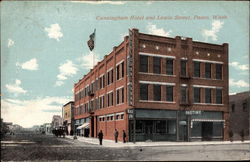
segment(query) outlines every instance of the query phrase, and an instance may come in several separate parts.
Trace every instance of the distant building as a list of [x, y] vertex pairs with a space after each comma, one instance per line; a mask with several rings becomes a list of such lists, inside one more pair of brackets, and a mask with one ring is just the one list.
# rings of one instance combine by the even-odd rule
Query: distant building
[[63, 124], [63, 126], [67, 127], [66, 128], [66, 133], [69, 134], [73, 134], [75, 132], [74, 127], [74, 103], [75, 102], [71, 101], [67, 103], [62, 107]]
[[[126, 36], [121, 44], [116, 47], [107, 55], [74, 85], [75, 116], [76, 124], [90, 128], [90, 137], [97, 137], [99, 131], [102, 130], [104, 135], [104, 139], [114, 139], [114, 130], [117, 129], [121, 135], [123, 129], [127, 133], [128, 141], [144, 141], [148, 140], [157, 141], [193, 141], [216, 140], [228, 140], [229, 99], [228, 86], [228, 44], [224, 43], [220, 45], [194, 41], [190, 38], [176, 36], [175, 38], [165, 37], [140, 33], [137, 28], [129, 31], [129, 36]], [[120, 135], [118, 140], [122, 141], [122, 136]]]
[[43, 123], [45, 134], [52, 134], [51, 125], [51, 123], [45, 123], [44, 125]]
[[56, 129], [63, 125], [63, 120], [60, 115], [54, 115], [52, 119], [51, 127], [53, 131], [53, 129]]
[[229, 98], [230, 106], [229, 110], [230, 114], [230, 130], [232, 130], [234, 137], [235, 140], [239, 140], [241, 139], [240, 134], [243, 129], [244, 133], [244, 134], [246, 138], [246, 139], [250, 139], [249, 133], [250, 131], [250, 91], [246, 91], [248, 92], [244, 92], [238, 93], [234, 95], [230, 95]]

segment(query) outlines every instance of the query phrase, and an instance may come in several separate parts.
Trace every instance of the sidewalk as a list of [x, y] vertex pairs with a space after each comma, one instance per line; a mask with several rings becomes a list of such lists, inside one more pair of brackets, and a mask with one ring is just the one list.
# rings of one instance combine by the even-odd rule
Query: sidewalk
[[[134, 143], [130, 142], [124, 143], [120, 142], [116, 143], [114, 142], [116, 141], [112, 140], [103, 139], [103, 145], [101, 146], [108, 147], [133, 147], [152, 146], [182, 146], [201, 145], [207, 145], [230, 144], [249, 144], [250, 146], [250, 140], [247, 140], [243, 142], [239, 141], [232, 141], [234, 142], [226, 141], [213, 141], [195, 142], [173, 142], [165, 141], [167, 142], [162, 141], [158, 142], [138, 142]], [[79, 136], [78, 135], [76, 140], [77, 140], [81, 142], [84, 142], [99, 145], [99, 141], [98, 138], [93, 138], [89, 137], [89, 138]], [[73, 139], [73, 136], [65, 136], [66, 138]]]

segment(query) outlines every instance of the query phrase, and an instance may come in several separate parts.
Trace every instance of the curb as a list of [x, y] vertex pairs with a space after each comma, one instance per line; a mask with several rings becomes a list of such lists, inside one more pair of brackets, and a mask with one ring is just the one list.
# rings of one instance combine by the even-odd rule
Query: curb
[[[173, 146], [191, 146], [214, 145], [226, 145], [245, 144], [249, 144], [250, 146], [250, 140], [247, 140], [243, 142], [239, 141], [229, 142], [231, 141], [225, 141], [201, 142], [166, 142], [168, 143], [161, 142], [157, 143], [159, 142], [138, 142], [135, 144], [131, 142], [127, 142], [126, 144], [120, 142], [116, 143], [113, 142], [115, 141], [109, 140], [103, 140], [103, 147], [115, 147], [119, 148], [124, 147], [154, 147]], [[84, 142], [92, 144], [99, 145], [99, 143], [98, 139], [92, 138], [84, 139], [83, 137], [79, 137], [75, 140], [77, 140], [80, 142]], [[73, 137], [74, 136], [65, 136], [66, 138], [74, 140]], [[91, 141], [87, 139], [91, 139], [96, 140], [98, 141]]]

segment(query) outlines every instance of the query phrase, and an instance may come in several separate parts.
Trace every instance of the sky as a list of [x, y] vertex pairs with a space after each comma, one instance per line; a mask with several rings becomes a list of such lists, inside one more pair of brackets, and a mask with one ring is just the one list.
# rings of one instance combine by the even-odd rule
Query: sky
[[[24, 1], [16, 2], [12, 1], [6, 2], [1, 2], [1, 117], [5, 121], [20, 125], [24, 127], [29, 127], [52, 121], [52, 115], [61, 115], [62, 106], [73, 99], [73, 85], [86, 74], [93, 65], [93, 53], [95, 56], [95, 62], [102, 60], [104, 56], [112, 51], [113, 47], [118, 45], [123, 41], [123, 37], [128, 34], [128, 29], [135, 28], [139, 29], [139, 32], [171, 37], [180, 36], [191, 37], [193, 40], [217, 44], [229, 43], [229, 86], [230, 94], [241, 92], [249, 90], [249, 2], [199, 2], [195, 1], [191, 2], [155, 2], [151, 1], [145, 2], [103, 1], [99, 2], [55, 1]], [[95, 48], [91, 53], [86, 43], [94, 29], [96, 29], [96, 43]], [[165, 19], [157, 19], [160, 17], [165, 17]], [[135, 19], [136, 16], [142, 19]]]

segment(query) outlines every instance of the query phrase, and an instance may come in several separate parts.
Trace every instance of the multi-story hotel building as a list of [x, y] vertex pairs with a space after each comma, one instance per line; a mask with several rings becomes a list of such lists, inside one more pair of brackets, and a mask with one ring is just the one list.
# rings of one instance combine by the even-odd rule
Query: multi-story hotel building
[[122, 140], [122, 129], [127, 133], [129, 141], [144, 141], [148, 140], [157, 141], [161, 140], [178, 141], [211, 140], [224, 140], [228, 139], [228, 106], [229, 102], [228, 89], [228, 44], [219, 45], [193, 41], [192, 38], [186, 38], [178, 36], [174, 38], [165, 37], [140, 33], [137, 29], [129, 30], [129, 34], [119, 46], [113, 48], [112, 52], [104, 57], [94, 68], [74, 85], [75, 105], [75, 115], [76, 123], [81, 124], [89, 123], [90, 133], [90, 137], [97, 137], [98, 132], [102, 129], [105, 139], [114, 139], [114, 131], [116, 128], [119, 132], [119, 140]]

